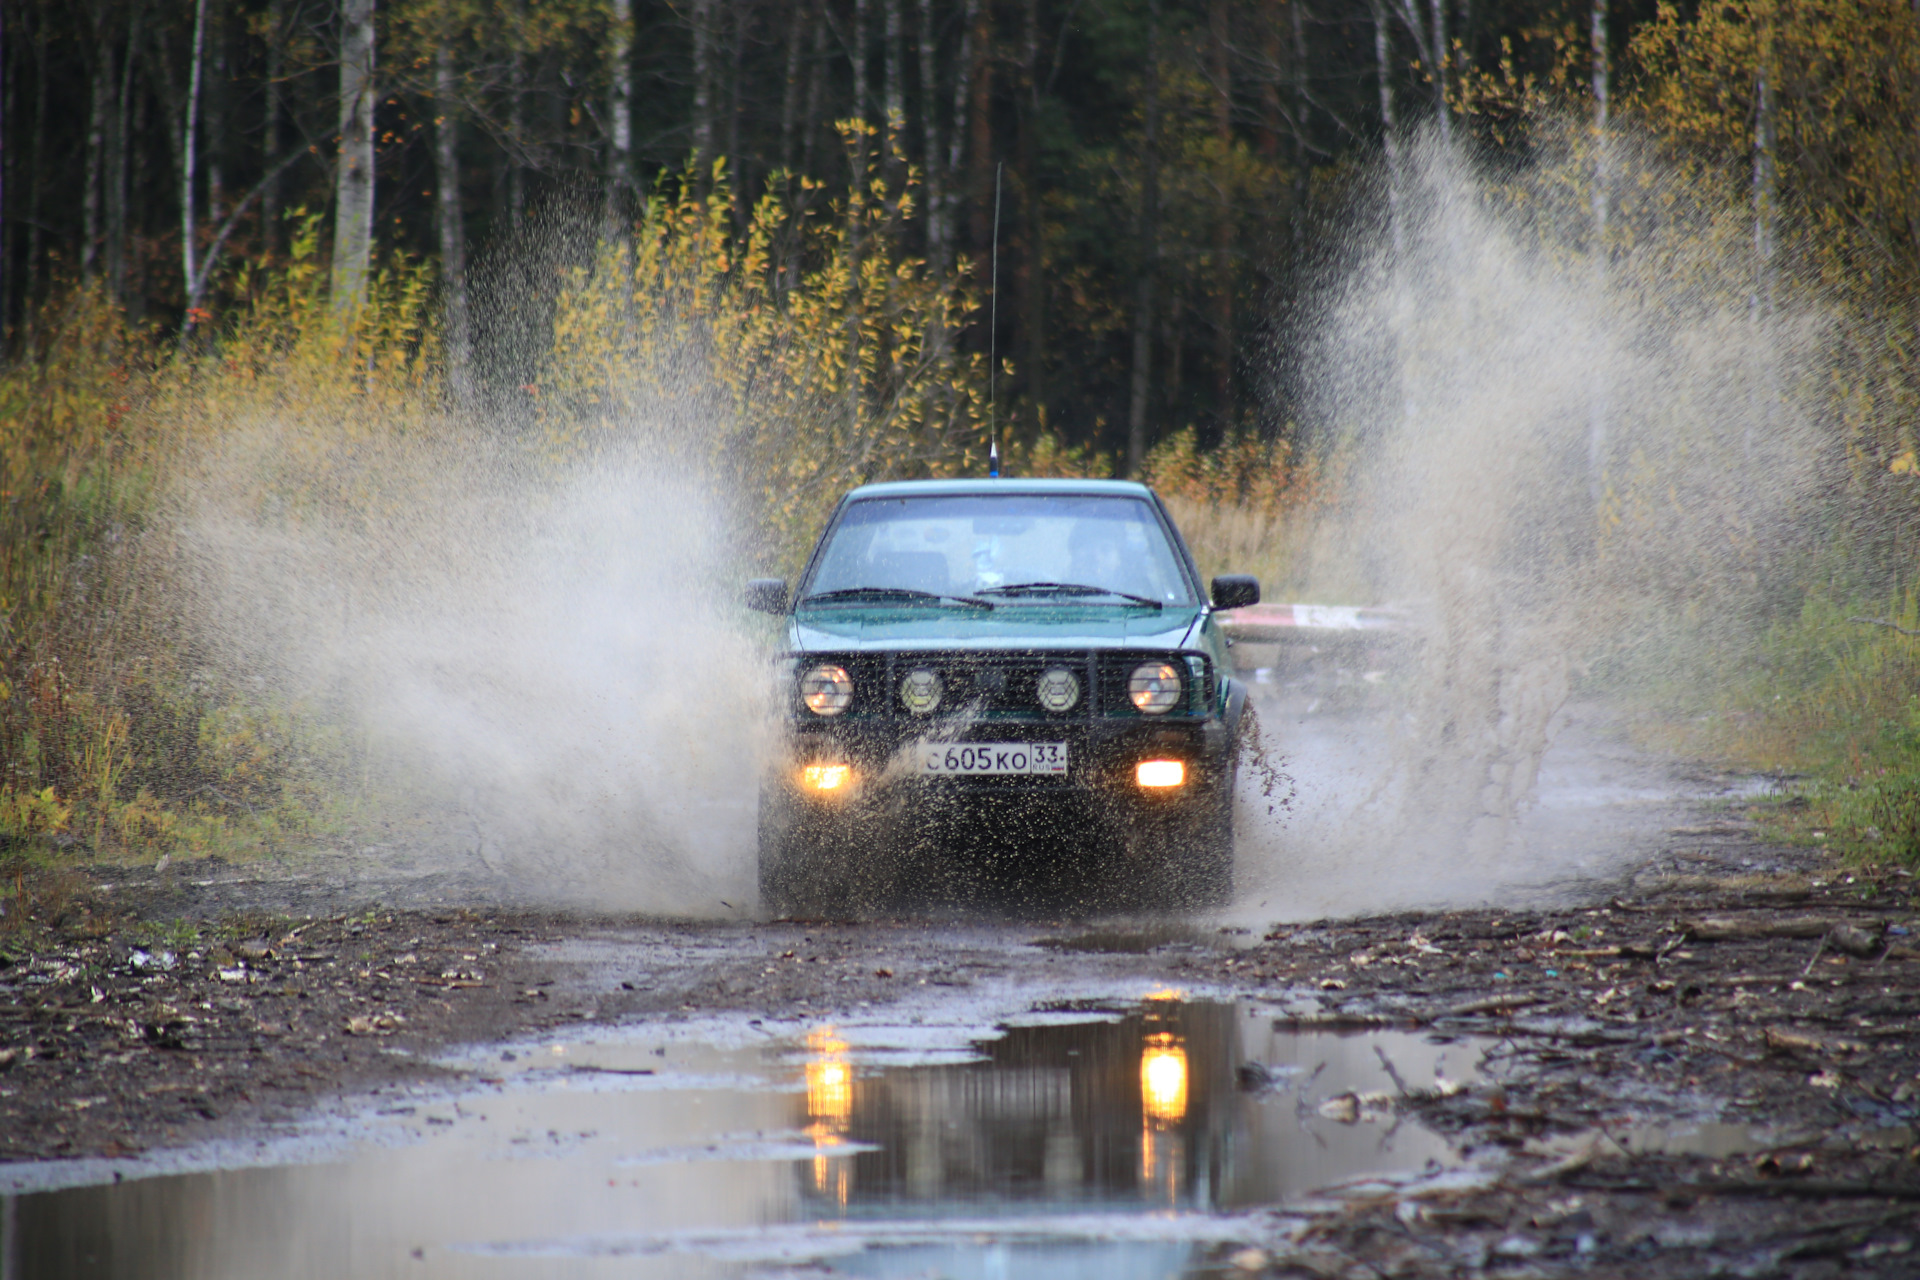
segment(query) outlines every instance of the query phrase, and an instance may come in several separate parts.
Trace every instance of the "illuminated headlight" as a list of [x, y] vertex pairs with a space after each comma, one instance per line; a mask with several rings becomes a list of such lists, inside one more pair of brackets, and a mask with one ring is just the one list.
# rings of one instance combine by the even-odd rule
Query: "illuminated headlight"
[[1053, 667], [1042, 673], [1037, 683], [1037, 699], [1045, 710], [1056, 713], [1068, 711], [1078, 702], [1080, 695], [1080, 683], [1074, 674], [1065, 667]]
[[927, 668], [919, 668], [908, 673], [901, 683], [900, 694], [902, 702], [911, 713], [922, 715], [930, 713], [939, 705], [942, 694], [942, 683], [937, 672]]
[[839, 666], [823, 665], [811, 669], [801, 678], [800, 689], [802, 700], [814, 714], [830, 717], [843, 713], [849, 707], [853, 693], [853, 684], [847, 672]]
[[1182, 694], [1182, 682], [1177, 668], [1168, 663], [1147, 663], [1136, 668], [1132, 673], [1129, 684], [1129, 695], [1136, 708], [1145, 714], [1163, 714], [1179, 704]]
[[1170, 788], [1182, 786], [1185, 780], [1184, 762], [1170, 759], [1154, 759], [1140, 762], [1136, 768], [1136, 783], [1145, 788]]

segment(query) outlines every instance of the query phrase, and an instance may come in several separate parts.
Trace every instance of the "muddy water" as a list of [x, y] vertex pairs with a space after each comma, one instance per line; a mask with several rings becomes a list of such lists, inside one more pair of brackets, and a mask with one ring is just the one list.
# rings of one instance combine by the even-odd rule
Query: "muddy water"
[[1189, 1270], [1209, 1243], [1247, 1237], [1247, 1212], [1346, 1180], [1459, 1162], [1445, 1140], [1384, 1110], [1365, 1095], [1394, 1089], [1383, 1058], [1413, 1087], [1475, 1078], [1482, 1047], [1395, 1032], [1352, 1037], [1277, 1031], [1269, 1013], [1227, 1004], [1160, 1000], [1113, 1013], [1043, 1014], [974, 1042], [913, 1025], [742, 1026], [700, 1042], [642, 1030], [487, 1052], [480, 1087], [464, 1093], [384, 1099], [355, 1149], [336, 1160], [150, 1178], [15, 1197], [6, 1202], [5, 1278], [491, 1277], [759, 1275], [806, 1267], [859, 1276], [1165, 1277]]

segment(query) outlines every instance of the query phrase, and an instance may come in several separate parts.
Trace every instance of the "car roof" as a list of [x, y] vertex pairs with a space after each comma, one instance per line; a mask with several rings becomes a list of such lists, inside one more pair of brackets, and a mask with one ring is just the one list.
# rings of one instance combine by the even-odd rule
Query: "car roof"
[[1092, 479], [1055, 478], [1051, 479], [969, 479], [896, 481], [871, 484], [855, 488], [846, 495], [848, 501], [870, 498], [1010, 494], [1100, 496], [1121, 496], [1150, 499], [1153, 493], [1146, 485], [1131, 481]]

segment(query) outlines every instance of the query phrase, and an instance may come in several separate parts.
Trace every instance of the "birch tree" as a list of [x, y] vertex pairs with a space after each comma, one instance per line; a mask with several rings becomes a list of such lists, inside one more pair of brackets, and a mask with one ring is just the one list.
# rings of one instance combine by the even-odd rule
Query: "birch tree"
[[[1604, 297], [1608, 282], [1609, 154], [1609, 117], [1610, 74], [1607, 0], [1591, 0], [1590, 23], [1591, 65], [1591, 88], [1593, 100], [1592, 258], [1595, 277], [1596, 298]], [[1608, 419], [1606, 373], [1597, 359], [1589, 399], [1589, 497], [1597, 505], [1603, 497], [1607, 457]]]
[[195, 213], [194, 189], [197, 173], [198, 110], [204, 66], [206, 16], [208, 0], [196, 0], [186, 97], [181, 116], [180, 170], [179, 195], [182, 242], [183, 291], [187, 304], [185, 321], [182, 327], [183, 338], [196, 322], [202, 276], [196, 264]]
[[471, 326], [467, 274], [467, 259], [459, 161], [456, 81], [451, 43], [444, 38], [435, 50], [435, 150], [438, 222], [445, 315], [444, 349], [449, 391], [456, 402], [463, 403], [470, 397]]
[[710, 180], [713, 157], [714, 129], [712, 94], [713, 0], [693, 0], [690, 12], [693, 43], [693, 97], [692, 150], [697, 179], [703, 191]]
[[946, 222], [946, 158], [942, 151], [938, 104], [937, 50], [934, 17], [934, 0], [918, 0], [917, 56], [920, 79], [925, 186], [927, 259], [938, 271], [945, 260]]
[[335, 180], [335, 213], [331, 295], [336, 313], [352, 313], [364, 302], [370, 265], [374, 215], [375, 0], [341, 0], [341, 19], [338, 118], [339, 138]]
[[631, 54], [633, 34], [632, 0], [612, 0], [608, 45], [609, 67], [608, 137], [608, 194], [610, 215], [614, 218], [625, 216], [633, 185], [632, 152], [632, 69]]
[[1402, 149], [1395, 109], [1390, 56], [1391, 40], [1384, 0], [1369, 0], [1374, 39], [1374, 66], [1382, 133], [1382, 144], [1387, 173], [1387, 196], [1391, 242], [1396, 268], [1404, 258], [1407, 246], [1402, 214], [1402, 196], [1404, 181]]
[[1155, 294], [1154, 289], [1159, 253], [1158, 135], [1160, 111], [1159, 38], [1160, 0], [1148, 0], [1143, 98], [1144, 114], [1136, 230], [1138, 257], [1132, 324], [1132, 360], [1128, 417], [1127, 462], [1129, 475], [1139, 476], [1146, 459]]

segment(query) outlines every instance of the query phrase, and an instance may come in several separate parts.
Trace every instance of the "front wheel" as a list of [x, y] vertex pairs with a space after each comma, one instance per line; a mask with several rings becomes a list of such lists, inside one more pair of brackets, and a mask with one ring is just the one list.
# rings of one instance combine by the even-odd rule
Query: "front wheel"
[[1183, 862], [1186, 892], [1183, 896], [1187, 905], [1200, 909], [1225, 907], [1231, 903], [1234, 892], [1235, 842], [1232, 818], [1232, 793], [1230, 789], [1218, 807], [1218, 812], [1195, 824], [1188, 837], [1188, 846], [1183, 858], [1177, 851], [1175, 856]]
[[773, 785], [762, 785], [758, 829], [758, 881], [761, 911], [770, 917], [841, 915], [855, 907], [853, 830], [842, 814], [816, 812]]

